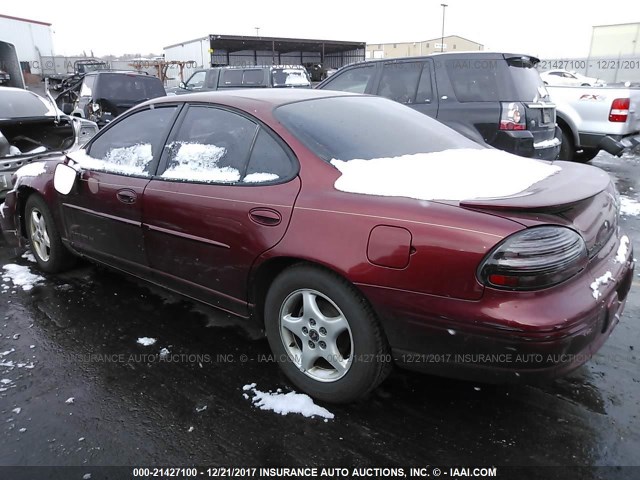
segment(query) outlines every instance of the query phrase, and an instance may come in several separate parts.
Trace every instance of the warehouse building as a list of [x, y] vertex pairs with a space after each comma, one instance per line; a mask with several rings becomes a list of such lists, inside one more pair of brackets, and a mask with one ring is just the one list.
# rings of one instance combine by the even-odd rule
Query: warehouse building
[[606, 57], [634, 57], [640, 53], [640, 22], [638, 23], [631, 23], [593, 26], [589, 57], [591, 58]]
[[[197, 69], [229, 65], [239, 66], [254, 65], [292, 65], [321, 64], [327, 68], [336, 68], [365, 59], [366, 42], [359, 42], [301, 39], [274, 37], [219, 35], [212, 34], [200, 38], [164, 47], [165, 62], [192, 62], [184, 70], [183, 77], [187, 78]], [[167, 83], [171, 86], [176, 84], [182, 79], [175, 77]]]
[[433, 39], [415, 42], [372, 44], [368, 44], [366, 50], [366, 57], [372, 59], [408, 57], [427, 55], [438, 52], [467, 51], [479, 51], [484, 50], [484, 45], [456, 35], [450, 35], [443, 38], [440, 37]]
[[42, 66], [42, 57], [47, 56], [53, 56], [53, 33], [50, 23], [16, 17], [0, 14], [0, 42], [5, 42], [14, 45], [20, 64], [22, 71], [26, 74], [40, 74]]

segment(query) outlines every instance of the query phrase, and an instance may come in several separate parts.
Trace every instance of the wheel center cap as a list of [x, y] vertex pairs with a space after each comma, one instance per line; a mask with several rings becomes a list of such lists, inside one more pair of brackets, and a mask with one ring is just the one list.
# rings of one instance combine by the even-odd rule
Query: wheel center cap
[[317, 331], [315, 330], [310, 330], [309, 335], [312, 341], [317, 342], [319, 339], [319, 335]]

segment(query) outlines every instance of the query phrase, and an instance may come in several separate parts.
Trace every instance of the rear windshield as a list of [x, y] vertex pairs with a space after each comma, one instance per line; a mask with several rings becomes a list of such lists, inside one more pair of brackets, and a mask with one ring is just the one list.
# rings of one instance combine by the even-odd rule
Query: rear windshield
[[364, 96], [347, 96], [315, 99], [284, 105], [275, 110], [276, 117], [301, 141], [318, 156], [326, 161], [362, 159], [386, 158], [419, 153], [428, 153], [461, 148], [483, 148], [477, 144], [437, 121], [410, 108], [385, 98]]
[[55, 114], [53, 108], [46, 100], [32, 92], [19, 89], [0, 89], [0, 119], [35, 117]]
[[285, 87], [310, 87], [311, 83], [306, 70], [301, 68], [278, 68], [272, 70], [271, 74], [272, 76], [272, 84], [274, 88]]
[[95, 95], [101, 98], [140, 102], [149, 99], [164, 96], [165, 92], [161, 81], [155, 77], [140, 75], [116, 74], [100, 74], [98, 81], [98, 86], [99, 92]]
[[457, 100], [461, 102], [479, 102], [520, 101], [531, 102], [546, 99], [546, 91], [533, 62], [529, 61], [527, 57], [517, 57], [506, 60], [490, 59], [457, 59], [447, 60], [443, 62]]

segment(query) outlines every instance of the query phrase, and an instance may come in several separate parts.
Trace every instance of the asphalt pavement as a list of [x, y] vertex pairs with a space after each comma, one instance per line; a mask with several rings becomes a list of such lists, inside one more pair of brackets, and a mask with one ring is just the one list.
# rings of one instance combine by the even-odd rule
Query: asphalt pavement
[[[468, 465], [527, 466], [533, 479], [543, 466], [570, 466], [562, 478], [640, 478], [640, 469], [608, 469], [602, 477], [592, 471], [575, 470], [580, 466], [640, 466], [640, 276], [636, 273], [622, 321], [595, 358], [565, 378], [534, 386], [490, 386], [397, 371], [364, 401], [344, 406], [322, 405], [335, 416], [329, 419], [261, 410], [252, 401], [253, 391], [242, 388], [254, 382], [260, 391], [291, 391], [291, 386], [270, 359], [268, 346], [258, 325], [235, 320], [112, 271], [86, 263], [63, 275], [42, 275], [22, 251], [0, 245], [0, 267], [9, 264], [27, 265], [32, 273], [44, 276], [33, 289], [26, 291], [9, 280], [2, 280], [0, 305], [0, 466], [81, 466], [67, 478], [99, 477], [96, 467], [124, 465], [205, 466], [385, 466]], [[640, 154], [618, 159], [602, 153], [591, 163], [610, 172], [624, 198], [640, 202]], [[632, 239], [640, 239], [640, 216], [624, 215], [621, 224]], [[144, 336], [157, 340], [146, 347], [137, 341]], [[36, 477], [49, 478], [43, 469]]]

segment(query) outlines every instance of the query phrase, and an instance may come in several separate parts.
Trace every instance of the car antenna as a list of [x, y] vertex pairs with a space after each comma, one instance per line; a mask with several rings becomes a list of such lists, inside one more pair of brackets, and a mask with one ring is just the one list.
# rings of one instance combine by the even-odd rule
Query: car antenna
[[54, 109], [55, 113], [55, 123], [58, 124], [60, 123], [60, 116], [58, 108], [49, 90], [49, 80], [50, 79], [46, 78], [44, 79], [45, 85], [45, 90], [46, 96], [49, 101], [52, 105]]

